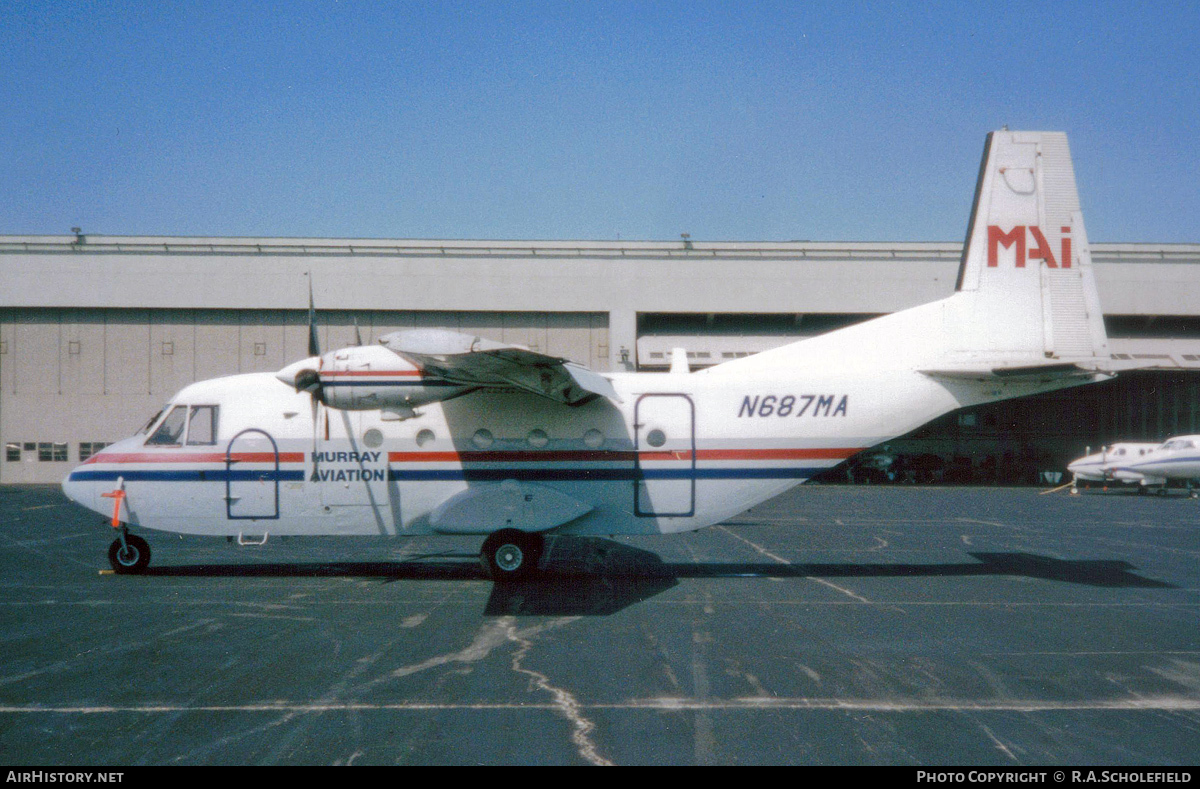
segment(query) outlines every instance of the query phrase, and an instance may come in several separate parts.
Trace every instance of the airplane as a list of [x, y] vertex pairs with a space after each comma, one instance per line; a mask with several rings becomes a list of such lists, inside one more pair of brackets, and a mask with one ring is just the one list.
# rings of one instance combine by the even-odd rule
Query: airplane
[[526, 578], [537, 570], [547, 535], [639, 535], [680, 533], [718, 524], [866, 450], [960, 408], [1104, 380], [1114, 375], [1065, 133], [1003, 131], [987, 135], [954, 293], [938, 300], [695, 372], [678, 358], [669, 372], [596, 372], [564, 359], [449, 331], [425, 330], [391, 333], [372, 343], [321, 353], [317, 346], [310, 285], [310, 355], [277, 372], [224, 377], [187, 385], [137, 434], [107, 447], [70, 472], [62, 487], [69, 499], [111, 518], [117, 535], [108, 551], [115, 573], [141, 573], [149, 565], [150, 545], [130, 529], [222, 536], [249, 545], [270, 536], [361, 535], [472, 535], [484, 538], [479, 557], [488, 575], [498, 583]]
[[1078, 481], [1106, 483], [1114, 482], [1129, 483], [1142, 482], [1145, 476], [1128, 468], [1129, 464], [1151, 452], [1163, 444], [1155, 442], [1118, 442], [1108, 446], [1102, 447], [1100, 452], [1088, 454], [1069, 463], [1066, 469], [1073, 474], [1072, 485], [1072, 492], [1078, 492]]
[[1197, 494], [1193, 489], [1193, 482], [1200, 479], [1200, 435], [1184, 435], [1170, 438], [1146, 454], [1119, 465], [1114, 472], [1138, 476], [1143, 487], [1157, 486], [1159, 494], [1163, 492], [1171, 481], [1183, 481], [1191, 497], [1196, 498]]

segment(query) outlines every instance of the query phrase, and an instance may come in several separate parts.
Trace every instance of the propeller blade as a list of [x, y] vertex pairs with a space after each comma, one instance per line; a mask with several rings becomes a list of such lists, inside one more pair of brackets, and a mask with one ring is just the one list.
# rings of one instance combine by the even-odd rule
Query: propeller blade
[[311, 399], [312, 421], [312, 475], [309, 481], [314, 482], [319, 481], [319, 473], [318, 462], [319, 454], [318, 425], [320, 409], [318, 398], [314, 395]]
[[308, 346], [308, 354], [310, 357], [321, 356], [320, 352], [315, 315], [315, 310], [311, 272], [309, 272], [309, 299], [308, 322], [309, 331]]

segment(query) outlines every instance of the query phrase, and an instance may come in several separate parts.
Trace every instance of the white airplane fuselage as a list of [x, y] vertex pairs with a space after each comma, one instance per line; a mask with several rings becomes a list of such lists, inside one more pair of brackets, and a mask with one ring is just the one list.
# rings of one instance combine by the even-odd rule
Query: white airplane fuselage
[[1154, 442], [1120, 442], [1103, 448], [1100, 452], [1092, 453], [1071, 462], [1067, 467], [1076, 480], [1090, 482], [1105, 482], [1116, 481], [1130, 483], [1142, 481], [1143, 475], [1130, 470], [1130, 466], [1162, 445]]
[[1120, 471], [1141, 475], [1147, 485], [1162, 485], [1169, 481], [1189, 481], [1200, 480], [1200, 436], [1196, 435], [1172, 437], [1152, 451], [1147, 453], [1120, 466]]
[[[216, 443], [198, 444], [182, 433], [176, 446], [147, 443], [155, 428], [110, 446], [73, 471], [63, 485], [68, 497], [107, 516], [114, 501], [101, 495], [124, 486], [122, 519], [130, 525], [179, 533], [217, 535], [409, 535], [439, 533], [484, 534], [503, 527], [577, 534], [637, 534], [683, 532], [719, 523], [839, 463], [863, 449], [912, 430], [939, 415], [985, 398], [966, 387], [956, 392], [913, 370], [889, 373], [768, 375], [756, 379], [714, 374], [615, 374], [611, 379], [623, 402], [599, 398], [572, 408], [525, 393], [477, 391], [451, 400], [422, 406], [414, 419], [386, 420], [380, 410], [346, 411], [321, 406], [267, 374], [240, 375], [197, 383], [182, 390], [166, 408], [160, 424], [174, 406], [217, 406]], [[475, 489], [487, 495], [472, 510], [469, 497], [460, 502], [472, 518], [435, 517], [440, 506]], [[1022, 393], [1015, 383], [1006, 387], [1005, 397]], [[563, 507], [582, 510], [562, 525], [555, 520], [574, 514]]]

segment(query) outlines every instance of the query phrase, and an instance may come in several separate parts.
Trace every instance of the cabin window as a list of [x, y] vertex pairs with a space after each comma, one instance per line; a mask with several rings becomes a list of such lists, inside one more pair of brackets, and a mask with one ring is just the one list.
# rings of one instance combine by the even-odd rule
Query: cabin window
[[493, 444], [494, 440], [493, 434], [489, 431], [485, 429], [478, 429], [472, 437], [473, 444], [480, 449], [487, 449]]
[[603, 446], [605, 440], [603, 434], [598, 430], [593, 428], [585, 432], [583, 439], [586, 446], [593, 449], [598, 449]]
[[533, 429], [528, 435], [527, 440], [530, 445], [536, 448], [543, 448], [547, 446], [549, 442], [548, 434], [544, 430], [538, 429]]
[[187, 420], [187, 406], [175, 406], [145, 443], [149, 445], [168, 446], [181, 444]]
[[190, 415], [187, 441], [187, 445], [215, 445], [217, 441], [217, 406], [208, 405], [204, 406], [192, 406]]
[[646, 442], [653, 447], [662, 447], [666, 442], [666, 435], [661, 429], [652, 429], [647, 435]]
[[6, 443], [6, 460], [9, 462], [19, 462], [21, 459], [21, 444], [17, 443]]

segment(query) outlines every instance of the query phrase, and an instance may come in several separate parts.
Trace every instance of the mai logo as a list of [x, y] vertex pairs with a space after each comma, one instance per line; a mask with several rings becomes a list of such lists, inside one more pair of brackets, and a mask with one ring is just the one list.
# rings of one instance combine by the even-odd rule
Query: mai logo
[[1059, 259], [1056, 258], [1041, 229], [1036, 226], [1016, 226], [1006, 232], [996, 225], [988, 225], [988, 246], [987, 267], [995, 267], [999, 265], [999, 247], [1007, 249], [1015, 247], [1015, 267], [1025, 268], [1027, 259], [1042, 259], [1049, 268], [1058, 268], [1060, 259], [1062, 268], [1071, 268], [1072, 254], [1071, 229], [1068, 225], [1061, 228], [1062, 237]]

